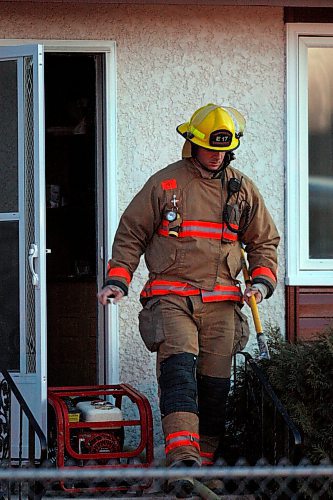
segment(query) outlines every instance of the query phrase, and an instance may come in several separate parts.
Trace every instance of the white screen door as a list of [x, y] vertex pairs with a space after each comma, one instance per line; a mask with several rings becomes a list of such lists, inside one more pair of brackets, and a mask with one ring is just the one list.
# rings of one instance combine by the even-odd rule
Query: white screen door
[[0, 364], [11, 372], [13, 378], [43, 430], [46, 430], [47, 384], [46, 375], [46, 279], [45, 266], [46, 262], [45, 225], [44, 112], [43, 51], [42, 45], [26, 45], [14, 47], [0, 47], [0, 170], [1, 186], [0, 209], [0, 249], [1, 253], [0, 266], [0, 331], [2, 347], [0, 355]]

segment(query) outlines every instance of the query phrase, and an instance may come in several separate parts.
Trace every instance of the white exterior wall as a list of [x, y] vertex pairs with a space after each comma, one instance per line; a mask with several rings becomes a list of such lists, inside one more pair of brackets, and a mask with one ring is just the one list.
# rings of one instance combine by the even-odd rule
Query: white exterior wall
[[[209, 102], [235, 106], [247, 117], [247, 128], [234, 164], [255, 180], [263, 195], [282, 236], [279, 266], [280, 283], [273, 297], [260, 307], [262, 322], [280, 326], [284, 333], [284, 175], [285, 150], [284, 115], [284, 63], [285, 41], [282, 8], [275, 7], [177, 6], [149, 5], [72, 5], [58, 3], [38, 4], [1, 3], [0, 38], [71, 39], [114, 40], [117, 44], [118, 105], [118, 170], [120, 214], [150, 174], [179, 158], [183, 140], [175, 131], [176, 125], [187, 120], [195, 109]], [[154, 374], [154, 355], [148, 354], [139, 338], [137, 315], [140, 308], [138, 297], [147, 275], [142, 262], [133, 280], [129, 296], [120, 306], [120, 343], [121, 381], [130, 383], [147, 394], [155, 413], [157, 408], [157, 393]]]

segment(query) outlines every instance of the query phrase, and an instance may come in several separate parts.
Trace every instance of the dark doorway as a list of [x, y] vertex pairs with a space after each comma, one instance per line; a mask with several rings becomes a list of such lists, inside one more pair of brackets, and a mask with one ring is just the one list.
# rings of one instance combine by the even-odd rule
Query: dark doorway
[[97, 378], [97, 306], [96, 302], [97, 280], [97, 229], [98, 225], [97, 194], [97, 128], [96, 124], [98, 96], [97, 73], [99, 55], [78, 53], [46, 53], [45, 58], [45, 121], [46, 193], [46, 223], [47, 247], [52, 251], [47, 257], [48, 386], [59, 386], [96, 384]]

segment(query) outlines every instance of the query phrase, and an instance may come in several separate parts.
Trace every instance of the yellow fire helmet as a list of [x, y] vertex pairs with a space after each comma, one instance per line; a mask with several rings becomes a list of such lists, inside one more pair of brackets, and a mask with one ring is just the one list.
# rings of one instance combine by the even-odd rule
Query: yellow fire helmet
[[218, 106], [211, 103], [205, 106], [200, 108], [194, 112], [189, 122], [183, 123], [177, 127], [177, 132], [183, 136], [187, 141], [209, 150], [222, 151], [232, 151], [238, 147], [245, 128], [246, 121], [242, 114], [234, 108], [230, 107]]

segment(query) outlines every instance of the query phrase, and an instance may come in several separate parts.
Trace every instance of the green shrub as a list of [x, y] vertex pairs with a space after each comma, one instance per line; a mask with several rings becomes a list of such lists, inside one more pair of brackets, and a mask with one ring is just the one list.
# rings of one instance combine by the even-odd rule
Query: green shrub
[[[232, 390], [228, 398], [225, 435], [221, 441], [217, 456], [230, 465], [244, 462], [251, 465], [267, 463], [272, 465], [305, 462], [314, 465], [333, 460], [333, 331], [320, 335], [316, 341], [291, 344], [283, 340], [278, 328], [268, 326], [265, 330], [272, 359], [257, 362], [266, 375], [274, 391], [303, 437], [303, 444], [301, 448], [294, 446], [291, 433], [286, 432], [287, 428], [282, 417], [276, 413], [275, 408], [270, 397], [261, 397], [266, 394], [251, 367], [241, 362], [237, 363], [236, 376], [233, 380]], [[291, 479], [288, 485], [290, 492], [294, 492], [295, 497], [279, 496], [279, 483], [272, 481], [265, 483], [249, 479], [246, 482], [232, 481], [226, 482], [226, 489], [232, 493], [240, 486], [249, 494], [259, 494], [258, 498], [300, 498], [307, 500], [321, 497], [320, 492], [325, 491], [325, 498], [333, 500], [333, 488], [327, 482], [327, 478], [312, 479], [308, 481]], [[242, 356], [237, 354], [237, 359], [242, 361]], [[257, 352], [252, 357], [257, 358]]]
[[290, 416], [303, 433], [304, 437], [304, 454], [312, 463], [316, 464], [326, 459], [333, 460], [333, 330], [328, 331], [318, 336], [317, 340], [309, 342], [300, 342], [292, 344], [282, 339], [278, 328], [267, 327], [267, 338], [272, 360], [260, 362], [262, 367], [268, 376], [269, 380], [277, 395], [287, 410]]

